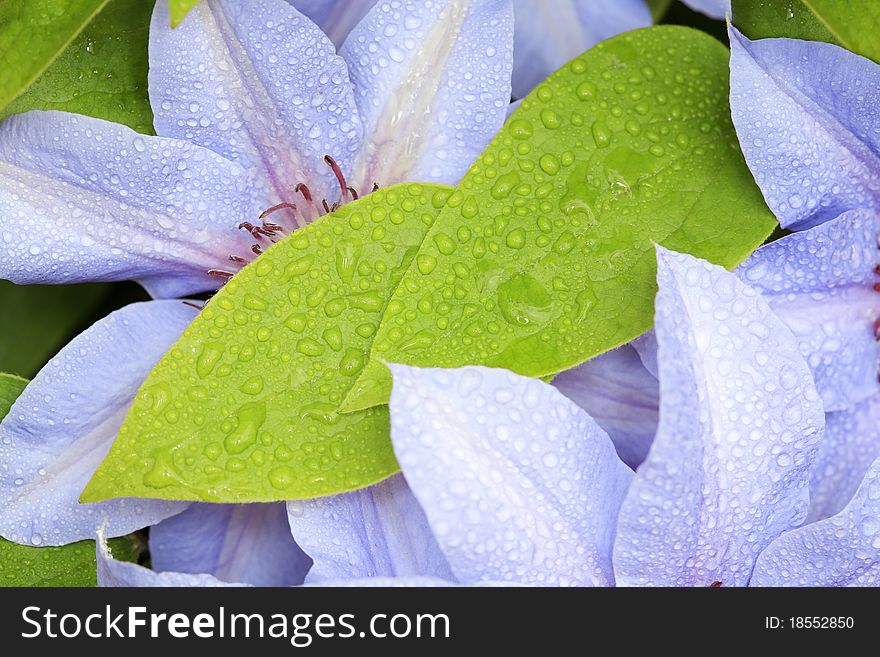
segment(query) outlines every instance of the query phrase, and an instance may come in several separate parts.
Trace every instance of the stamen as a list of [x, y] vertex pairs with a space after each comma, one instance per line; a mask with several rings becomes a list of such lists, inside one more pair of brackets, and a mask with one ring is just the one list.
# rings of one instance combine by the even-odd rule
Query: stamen
[[358, 192], [356, 191], [354, 187], [348, 186], [347, 188], [350, 193], [352, 196], [353, 200], [358, 200], [359, 198]]
[[709, 588], [721, 588], [723, 585], [721, 581], [715, 581], [711, 584], [710, 584]]
[[322, 199], [322, 205], [326, 214], [329, 214], [331, 211], [331, 209], [326, 200], [327, 199]]
[[257, 256], [262, 255], [263, 252], [260, 246], [256, 244], [253, 244], [251, 248], [252, 250]]
[[324, 160], [328, 165], [339, 183], [341, 191], [341, 195], [340, 199], [343, 204], [350, 200], [349, 193], [349, 188], [346, 183], [344, 176], [340, 168], [334, 158], [329, 155], [325, 155]]
[[260, 214], [258, 218], [263, 219], [273, 213], [283, 209], [291, 209], [295, 214], [297, 207], [295, 204], [287, 202], [283, 202], [275, 205], [269, 208]]
[[234, 273], [223, 270], [214, 269], [210, 269], [207, 273], [208, 275], [215, 276], [227, 279], [231, 279], [234, 275]]
[[240, 256], [234, 255], [229, 255], [228, 257], [230, 261], [231, 261], [237, 264], [245, 265], [249, 262], [246, 259]]
[[190, 306], [200, 311], [204, 309], [204, 305], [200, 305], [197, 303], [186, 300], [185, 300], [181, 302], [185, 305]]

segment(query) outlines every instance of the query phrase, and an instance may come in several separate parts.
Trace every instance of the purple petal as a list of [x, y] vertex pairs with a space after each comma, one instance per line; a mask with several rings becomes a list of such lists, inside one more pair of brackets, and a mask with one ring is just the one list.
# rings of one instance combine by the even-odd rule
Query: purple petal
[[209, 151], [178, 140], [143, 136], [124, 126], [87, 117], [55, 111], [35, 111], [6, 118], [0, 125], [0, 255], [0, 277], [19, 283], [68, 283], [91, 281], [139, 280], [154, 296], [175, 296], [217, 288], [217, 279], [206, 274], [209, 269], [228, 266], [228, 255], [250, 253], [248, 234], [235, 228], [244, 218], [257, 216], [267, 201], [251, 190], [250, 176], [241, 167]]
[[149, 88], [157, 134], [187, 139], [252, 168], [259, 175], [273, 203], [292, 200], [290, 189], [298, 183], [307, 183], [316, 199], [338, 197], [337, 183], [322, 158], [329, 153], [348, 172], [359, 145], [361, 129], [344, 61], [336, 55], [334, 47], [319, 28], [283, 0], [208, 0], [197, 5], [177, 29], [170, 29], [167, 2], [157, 2], [151, 26]]
[[748, 40], [733, 27], [729, 27], [731, 46], [731, 109], [740, 143], [749, 166], [768, 204], [783, 226], [800, 230], [829, 220], [847, 210], [863, 207], [880, 209], [880, 65], [832, 44], [790, 39]]
[[880, 585], [880, 461], [875, 461], [870, 467], [853, 498], [843, 511], [833, 517], [807, 525], [783, 535], [770, 544], [758, 558], [751, 582], [751, 586], [844, 586], [875, 587]]
[[92, 504], [78, 504], [78, 497], [101, 461], [106, 456], [136, 392], [154, 366], [197, 313], [179, 301], [154, 301], [130, 305], [104, 318], [69, 343], [31, 381], [0, 424], [0, 535], [14, 542], [36, 545], [60, 545], [94, 537], [96, 529], [106, 521], [107, 536], [121, 536], [183, 511], [189, 503], [127, 498]]
[[629, 466], [635, 468], [643, 461], [653, 440], [657, 429], [659, 400], [659, 385], [657, 380], [643, 365], [638, 354], [632, 346], [626, 345], [592, 359], [573, 369], [558, 375], [551, 384], [586, 411], [610, 437], [621, 459]]
[[220, 580], [210, 575], [201, 574], [197, 575], [171, 572], [159, 573], [139, 565], [114, 559], [104, 538], [103, 534], [99, 533], [96, 545], [97, 573], [97, 582], [99, 587], [210, 587], [249, 586], [245, 584], [231, 584]]
[[683, 2], [691, 8], [713, 18], [722, 20], [731, 14], [731, 0], [683, 0]]
[[824, 519], [841, 511], [852, 498], [872, 462], [880, 457], [880, 394], [868, 398], [849, 409], [826, 414], [826, 429], [812, 473], [809, 521]]
[[287, 0], [298, 10], [319, 26], [328, 37], [338, 48], [352, 30], [375, 3], [377, 0]]
[[394, 379], [390, 402], [392, 443], [402, 468], [458, 581], [468, 584], [489, 581], [544, 585], [613, 585], [610, 554], [618, 508], [633, 474], [618, 458], [606, 433], [582, 410], [549, 385], [502, 370], [474, 367], [446, 370], [390, 365]]
[[772, 309], [795, 335], [801, 351], [810, 366], [827, 411], [843, 410], [880, 391], [877, 374], [880, 357], [880, 344], [875, 337], [875, 323], [880, 317], [880, 295], [873, 285], [880, 280], [874, 270], [880, 260], [877, 238], [880, 233], [880, 215], [868, 210], [855, 210], [803, 232], [786, 236], [759, 249], [736, 270], [736, 276], [762, 293]]
[[376, 485], [356, 492], [304, 501], [288, 502], [289, 531], [315, 563], [305, 579], [309, 583], [370, 577], [405, 577], [428, 576], [454, 580], [452, 572], [431, 531], [424, 513], [401, 475]]
[[771, 311], [759, 294], [720, 267], [658, 247], [658, 284], [655, 329], [657, 335], [661, 401], [659, 429], [647, 458], [638, 470], [621, 509], [613, 562], [618, 585], [707, 586], [719, 581], [725, 586], [747, 585], [757, 555], [777, 536], [801, 524], [807, 514], [809, 473], [823, 429], [823, 408], [808, 368], [791, 333]]
[[547, 77], [573, 58], [605, 39], [626, 31], [652, 25], [651, 13], [644, 0], [514, 0], [516, 27], [514, 55], [513, 94], [514, 98], [522, 98]]
[[434, 577], [417, 576], [397, 577], [382, 576], [376, 577], [342, 580], [330, 580], [311, 583], [306, 586], [333, 587], [395, 588], [426, 587], [453, 587], [457, 585], [453, 582]]
[[348, 64], [360, 115], [364, 125], [365, 142], [353, 178], [363, 188], [376, 182], [383, 186], [405, 181], [418, 181], [456, 184], [502, 126], [510, 99], [513, 38], [513, 13], [509, 0], [473, 0], [469, 2], [426, 2], [419, 0], [378, 3], [352, 32], [339, 51]]
[[312, 562], [296, 544], [291, 536], [284, 503], [262, 504], [212, 504], [196, 503], [182, 513], [151, 527], [149, 543], [152, 566], [155, 571], [200, 574], [209, 574], [225, 582], [237, 582], [260, 586], [291, 586], [301, 584]]

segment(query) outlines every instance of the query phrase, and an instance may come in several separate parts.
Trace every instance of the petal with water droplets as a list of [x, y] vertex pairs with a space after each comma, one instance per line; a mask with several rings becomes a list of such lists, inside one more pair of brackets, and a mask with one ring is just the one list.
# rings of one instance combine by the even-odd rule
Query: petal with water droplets
[[0, 127], [0, 277], [20, 284], [95, 281], [138, 280], [155, 296], [169, 297], [218, 288], [217, 278], [207, 275], [209, 269], [227, 267], [229, 255], [250, 253], [250, 236], [236, 228], [243, 218], [257, 216], [267, 201], [252, 189], [251, 177], [242, 167], [206, 149], [174, 139], [144, 136], [120, 125], [88, 117], [54, 111], [35, 111], [6, 118]]
[[364, 125], [365, 140], [353, 178], [364, 188], [376, 182], [383, 186], [405, 181], [457, 183], [502, 126], [510, 99], [513, 35], [513, 15], [509, 0], [451, 0], [447, 2], [405, 0], [401, 2], [380, 2], [368, 13], [346, 40], [340, 52], [348, 63], [356, 100]]
[[170, 29], [167, 2], [157, 2], [150, 30], [149, 92], [157, 134], [189, 140], [255, 169], [273, 202], [292, 201], [289, 190], [298, 183], [307, 183], [316, 198], [335, 199], [338, 194], [332, 173], [322, 160], [325, 154], [335, 157], [344, 171], [349, 171], [359, 145], [361, 129], [345, 64], [321, 30], [284, 0], [208, 0], [197, 5], [177, 29]]
[[800, 230], [829, 220], [847, 210], [868, 207], [880, 210], [880, 65], [832, 44], [781, 38], [751, 41], [729, 26], [731, 49], [731, 110], [740, 143], [749, 166], [768, 204], [783, 226]]
[[870, 210], [855, 210], [808, 230], [786, 236], [757, 250], [735, 272], [740, 279], [762, 293], [771, 308], [792, 331], [812, 371], [827, 411], [843, 410], [880, 391], [877, 376], [880, 346], [875, 336], [875, 323], [880, 317], [880, 293], [873, 287], [880, 279], [874, 269], [880, 260], [877, 238], [880, 233], [880, 215]]
[[260, 504], [214, 504], [196, 503], [180, 514], [164, 520], [150, 529], [149, 543], [152, 568], [158, 572], [169, 572], [211, 575], [225, 582], [247, 583], [256, 586], [291, 586], [301, 584], [311, 563], [309, 559], [296, 544], [291, 536], [284, 503]]
[[400, 474], [377, 485], [355, 492], [303, 501], [288, 502], [288, 514], [290, 529], [296, 541], [315, 563], [305, 579], [308, 583], [376, 577], [405, 577], [428, 576], [454, 580], [452, 572], [431, 531], [423, 510]]
[[404, 475], [425, 512], [433, 532], [457, 579], [466, 584], [489, 581], [542, 585], [613, 585], [610, 553], [618, 507], [633, 474], [619, 459], [608, 436], [585, 412], [551, 386], [507, 371], [480, 367], [452, 369], [426, 369], [392, 364], [393, 386], [390, 403], [392, 441]]
[[[95, 504], [79, 504], [77, 498], [112, 444], [135, 393], [154, 365], [195, 316], [195, 310], [178, 301], [156, 301], [130, 305], [101, 320], [73, 340], [41, 370], [20, 395], [0, 425], [0, 535], [18, 543], [38, 545], [61, 545], [93, 537], [97, 528], [107, 521], [107, 536], [124, 535], [183, 511], [189, 503], [131, 498], [121, 498]], [[157, 390], [156, 401], [161, 404], [162, 395]]]
[[808, 368], [791, 333], [770, 310], [761, 296], [722, 268], [690, 256], [658, 248], [658, 285], [655, 322], [660, 380], [660, 417], [657, 435], [645, 462], [639, 467], [621, 509], [614, 550], [614, 569], [619, 585], [709, 586], [718, 581], [727, 586], [747, 585], [757, 555], [772, 539], [804, 522], [809, 502], [809, 475], [824, 425], [823, 407]]
[[839, 514], [794, 530], [783, 535], [770, 544], [758, 558], [751, 582], [751, 586], [846, 586], [875, 587], [880, 585], [880, 459], [872, 464], [851, 501]]

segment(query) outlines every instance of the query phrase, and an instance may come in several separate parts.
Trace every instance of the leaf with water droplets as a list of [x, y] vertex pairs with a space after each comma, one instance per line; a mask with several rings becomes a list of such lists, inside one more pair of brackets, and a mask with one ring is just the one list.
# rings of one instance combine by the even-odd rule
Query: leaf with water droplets
[[763, 242], [775, 223], [750, 175], [737, 144], [728, 106], [728, 51], [713, 38], [685, 27], [655, 27], [610, 38], [561, 69], [529, 95], [452, 195], [388, 305], [372, 347], [371, 360], [341, 407], [347, 412], [387, 402], [392, 380], [383, 361], [444, 368], [482, 363], [538, 378], [562, 371], [636, 337], [651, 326], [656, 285], [655, 242], [732, 268]]
[[32, 110], [62, 110], [120, 123], [146, 134], [153, 134], [153, 115], [148, 98], [147, 85], [148, 61], [147, 55], [149, 26], [153, 2], [141, 0], [115, 0], [96, 16], [46, 70], [22, 94], [0, 110], [0, 117]]
[[233, 502], [271, 501], [313, 497], [359, 488], [379, 481], [399, 470], [389, 439], [389, 418], [386, 406], [342, 416], [336, 408], [362, 369], [385, 305], [452, 190], [444, 186], [411, 184], [386, 188], [345, 206], [277, 243], [219, 291], [145, 381], [109, 454], [82, 495], [83, 502], [122, 496]]
[[168, 0], [170, 13], [171, 27], [174, 28], [180, 24], [192, 8], [193, 8], [198, 4], [200, 0]]
[[[21, 545], [0, 538], [0, 587], [21, 586], [94, 586], [96, 581], [95, 541], [83, 541], [60, 547], [36, 547]], [[26, 379], [0, 372], [0, 421], [6, 416], [12, 404], [28, 383]], [[110, 541], [116, 555], [122, 560], [134, 560], [137, 555], [137, 540], [131, 536]]]
[[873, 0], [783, 0], [732, 0], [733, 23], [750, 39], [782, 37], [826, 42], [841, 46], [880, 63], [880, 41], [876, 36], [880, 28], [880, 4]]
[[0, 109], [24, 91], [53, 61], [108, 2], [108, 0], [70, 0], [61, 4], [55, 0], [6, 0], [0, 4]]

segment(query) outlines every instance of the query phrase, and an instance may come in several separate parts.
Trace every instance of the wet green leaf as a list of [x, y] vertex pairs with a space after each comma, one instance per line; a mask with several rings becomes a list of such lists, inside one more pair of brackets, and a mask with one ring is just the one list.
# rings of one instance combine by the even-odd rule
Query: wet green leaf
[[733, 23], [750, 39], [781, 37], [827, 42], [842, 46], [856, 53], [880, 63], [880, 2], [871, 0], [732, 0]]
[[391, 374], [382, 362], [399, 362], [418, 366], [449, 367], [478, 364], [504, 368], [539, 378], [560, 372], [637, 337], [652, 325], [656, 282], [655, 243], [732, 268], [763, 242], [776, 223], [754, 182], [739, 149], [728, 106], [728, 50], [715, 39], [689, 28], [661, 26], [624, 34], [601, 43], [553, 75], [528, 96], [450, 198], [388, 306], [373, 345], [370, 362], [342, 406], [353, 411], [388, 401]]
[[372, 339], [388, 298], [452, 189], [434, 185], [403, 185], [380, 190], [313, 223], [278, 243], [219, 291], [148, 378], [141, 389], [110, 452], [81, 497], [83, 501], [129, 496], [245, 502], [313, 497], [361, 487], [381, 480], [398, 470], [390, 443], [388, 410], [384, 407], [341, 416], [335, 409], [364, 366]]
[[153, 113], [150, 107], [147, 88], [149, 23], [153, 4], [153, 0], [113, 0], [82, 32], [26, 91], [0, 111], [0, 118], [13, 114], [37, 109], [67, 111], [124, 124], [145, 134], [152, 134]]
[[56, 0], [4, 0], [0, 5], [0, 109], [21, 93], [43, 72], [105, 5], [109, 0], [69, 0], [63, 3]]

